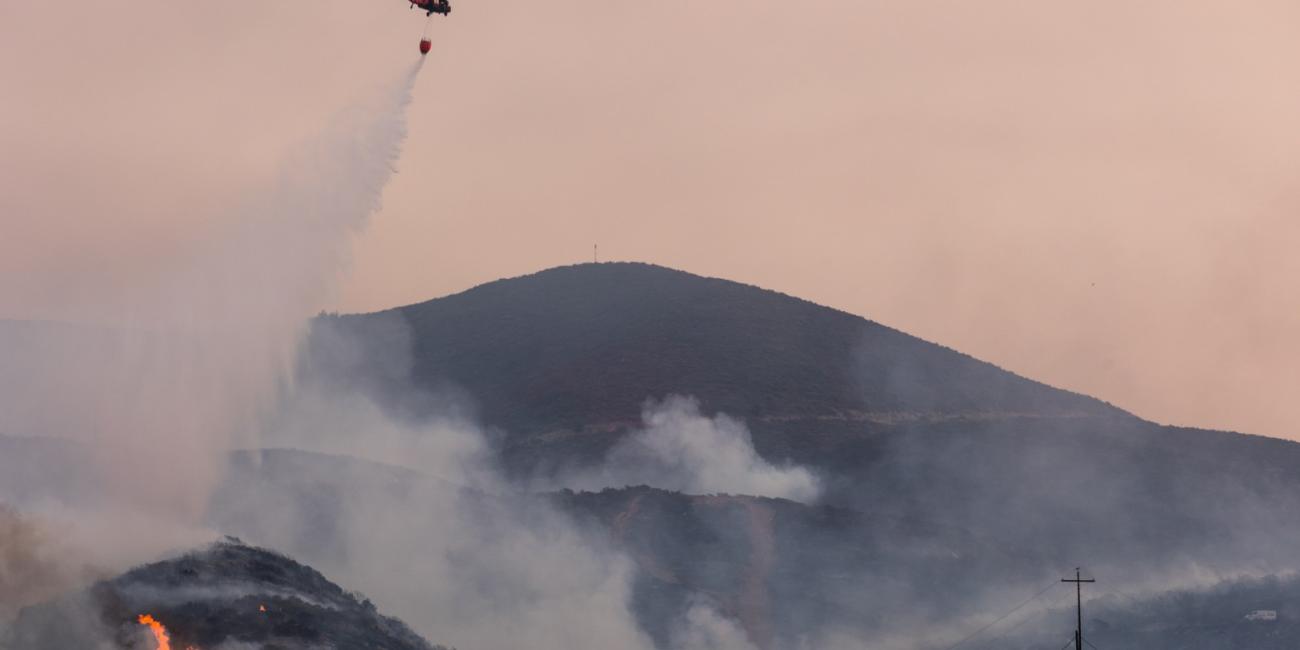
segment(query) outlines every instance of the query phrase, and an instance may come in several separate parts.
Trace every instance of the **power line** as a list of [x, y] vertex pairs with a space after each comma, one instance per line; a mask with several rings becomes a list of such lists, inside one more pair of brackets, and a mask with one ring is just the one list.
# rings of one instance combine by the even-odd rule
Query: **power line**
[[[990, 644], [995, 644], [1006, 639], [1013, 633], [1034, 619], [1030, 616], [1026, 616], [1017, 623], [1009, 628], [996, 637], [990, 640]], [[1040, 606], [1055, 607], [1055, 603], [1048, 603], [1042, 602], [1042, 597], [1041, 595], [1036, 598], [1040, 601]]]
[[1000, 617], [977, 630], [971, 634], [945, 649], [946, 650], [953, 650], [958, 647], [969, 641], [990, 628], [1006, 619], [1037, 598], [1060, 583], [1052, 582]]

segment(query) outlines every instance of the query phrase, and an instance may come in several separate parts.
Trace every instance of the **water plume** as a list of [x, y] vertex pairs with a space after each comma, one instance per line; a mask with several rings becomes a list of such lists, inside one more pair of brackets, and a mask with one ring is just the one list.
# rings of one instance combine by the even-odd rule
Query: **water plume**
[[[318, 136], [287, 153], [278, 175], [257, 187], [234, 190], [221, 231], [191, 242], [93, 324], [31, 324], [0, 329], [0, 433], [73, 440], [76, 453], [59, 455], [68, 466], [30, 474], [16, 490], [0, 490], [0, 498], [27, 512], [80, 512], [64, 519], [100, 529], [80, 531], [75, 537], [120, 536], [129, 528], [141, 548], [157, 546], [152, 540], [178, 537], [167, 526], [191, 531], [203, 527], [203, 515], [231, 448], [255, 443], [256, 424], [289, 382], [297, 350], [310, 318], [329, 305], [349, 258], [352, 239], [378, 208], [407, 134], [406, 113], [421, 66], [418, 61], [392, 82], [336, 116]], [[131, 529], [133, 514], [156, 523]], [[73, 476], [84, 482], [74, 491], [65, 487]]]

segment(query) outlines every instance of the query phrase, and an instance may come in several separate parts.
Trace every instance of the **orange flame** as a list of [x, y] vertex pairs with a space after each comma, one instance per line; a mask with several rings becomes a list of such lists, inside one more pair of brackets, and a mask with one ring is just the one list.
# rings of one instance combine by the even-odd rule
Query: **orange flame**
[[[164, 626], [151, 615], [146, 614], [138, 615], [138, 622], [149, 627], [157, 642], [157, 646], [156, 650], [171, 650], [170, 639], [169, 633]], [[185, 650], [199, 650], [193, 646], [187, 646]]]
[[157, 650], [171, 650], [169, 634], [164, 626], [150, 615], [146, 614], [141, 614], [138, 618], [139, 623], [149, 627], [157, 642]]

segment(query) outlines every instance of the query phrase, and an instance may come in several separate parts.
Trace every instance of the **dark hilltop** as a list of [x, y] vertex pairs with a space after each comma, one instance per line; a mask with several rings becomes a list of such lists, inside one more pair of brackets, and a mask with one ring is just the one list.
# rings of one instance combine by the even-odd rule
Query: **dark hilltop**
[[[554, 268], [531, 275], [488, 283], [458, 294], [384, 312], [324, 319], [330, 327], [356, 333], [376, 345], [409, 343], [385, 338], [386, 318], [395, 317], [409, 327], [412, 379], [430, 388], [449, 381], [473, 397], [485, 422], [523, 439], [561, 429], [597, 429], [637, 421], [645, 397], [673, 393], [695, 396], [708, 408], [748, 419], [781, 421], [836, 417], [848, 420], [868, 420], [906, 414], [978, 415], [1123, 416], [1122, 412], [1092, 398], [1054, 389], [960, 353], [848, 313], [757, 287], [641, 263], [603, 263]], [[391, 358], [372, 349], [366, 358]]]
[[11, 631], [10, 647], [34, 650], [99, 647], [108, 640], [123, 648], [153, 649], [158, 645], [151, 629], [139, 619], [146, 614], [164, 626], [173, 648], [215, 648], [230, 642], [270, 650], [303, 650], [322, 647], [343, 650], [447, 650], [427, 643], [400, 621], [379, 614], [369, 600], [343, 590], [316, 571], [282, 555], [227, 539], [203, 550], [141, 567], [50, 604], [24, 610]]

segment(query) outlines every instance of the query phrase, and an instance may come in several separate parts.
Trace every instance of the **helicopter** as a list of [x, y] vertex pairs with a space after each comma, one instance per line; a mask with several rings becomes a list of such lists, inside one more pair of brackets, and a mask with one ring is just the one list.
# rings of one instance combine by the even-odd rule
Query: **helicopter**
[[451, 12], [450, 0], [408, 0], [412, 8], [418, 7], [425, 11], [430, 16], [435, 13], [447, 15]]
[[[451, 10], [450, 0], [407, 0], [412, 8], [418, 7], [426, 12], [426, 15], [430, 17], [435, 13], [448, 16]], [[422, 37], [419, 47], [422, 56], [427, 55], [431, 48], [431, 40], [428, 36], [426, 27], [426, 34]]]

